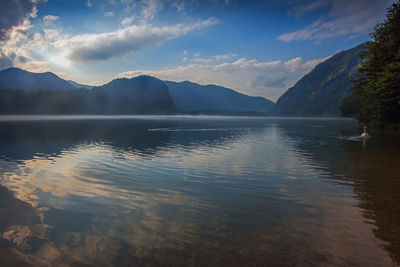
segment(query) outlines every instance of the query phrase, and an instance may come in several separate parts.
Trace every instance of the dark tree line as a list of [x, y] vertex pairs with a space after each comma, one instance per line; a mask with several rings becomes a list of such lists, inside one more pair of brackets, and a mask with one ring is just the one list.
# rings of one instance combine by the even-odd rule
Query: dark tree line
[[176, 111], [174, 106], [165, 104], [165, 99], [150, 98], [146, 98], [141, 95], [131, 93], [127, 93], [123, 95], [115, 94], [115, 96], [102, 90], [92, 89], [75, 89], [63, 91], [59, 90], [50, 91], [48, 90], [34, 90], [28, 91], [12, 89], [0, 89], [0, 114], [168, 114]]
[[358, 72], [358, 77], [352, 89], [352, 94], [343, 100], [341, 110], [343, 115], [354, 115], [360, 122], [367, 123], [377, 127], [389, 127], [400, 128], [400, 0], [396, 0], [393, 4], [387, 11], [386, 19], [382, 23], [378, 23], [370, 35], [372, 40], [365, 44], [366, 50], [360, 54], [362, 60]]
[[89, 108], [88, 106], [89, 94], [88, 90], [83, 89], [79, 89], [64, 91], [53, 91], [35, 90], [27, 91], [11, 89], [2, 89], [0, 92], [0, 113], [3, 114], [73, 114], [86, 113]]

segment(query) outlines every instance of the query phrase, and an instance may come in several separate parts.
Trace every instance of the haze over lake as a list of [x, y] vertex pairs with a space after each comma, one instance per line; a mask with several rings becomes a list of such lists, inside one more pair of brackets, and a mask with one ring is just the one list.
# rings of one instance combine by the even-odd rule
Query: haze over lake
[[0, 250], [3, 263], [10, 265], [32, 264], [37, 265], [150, 266], [211, 266], [280, 265], [395, 266], [400, 264], [400, 198], [398, 193], [400, 189], [400, 142], [393, 134], [375, 132], [367, 141], [343, 140], [339, 136], [357, 136], [363, 131], [355, 120], [337, 119], [194, 116], [2, 116], [0, 120]]

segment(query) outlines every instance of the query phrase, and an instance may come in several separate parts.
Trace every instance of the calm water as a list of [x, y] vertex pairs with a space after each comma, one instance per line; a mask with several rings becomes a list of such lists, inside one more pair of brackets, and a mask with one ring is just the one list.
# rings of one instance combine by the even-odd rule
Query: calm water
[[400, 263], [400, 136], [372, 132], [372, 137], [365, 142], [339, 139], [340, 135], [357, 136], [363, 131], [353, 120], [209, 117], [83, 117], [79, 119], [68, 117], [31, 117], [29, 121], [19, 117], [0, 117], [0, 265], [143, 266], [265, 266], [271, 265], [326, 266], [393, 266]]

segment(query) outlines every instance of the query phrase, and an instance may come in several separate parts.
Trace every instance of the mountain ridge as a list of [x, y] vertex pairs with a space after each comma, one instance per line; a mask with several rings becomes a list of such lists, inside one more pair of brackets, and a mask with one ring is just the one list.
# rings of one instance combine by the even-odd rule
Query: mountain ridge
[[74, 89], [75, 86], [51, 72], [37, 73], [29, 72], [25, 70], [18, 68], [13, 67], [0, 71], [0, 89], [18, 89], [26, 91], [31, 90], [36, 90], [41, 89], [46, 91], [51, 90], [65, 90]]
[[[14, 77], [6, 77], [6, 81], [22, 79], [26, 76], [33, 76], [36, 80], [43, 81], [47, 77], [52, 77], [69, 89], [60, 90], [54, 87], [44, 86], [38, 82], [30, 84], [23, 80], [22, 91], [36, 91], [40, 89], [47, 91], [62, 91], [79, 90], [73, 94], [80, 94], [82, 104], [90, 106], [87, 110], [94, 110], [98, 113], [102, 114], [107, 113], [114, 113], [118, 110], [127, 112], [142, 113], [145, 111], [149, 113], [166, 113], [210, 114], [261, 115], [266, 113], [275, 103], [262, 97], [255, 97], [246, 95], [229, 88], [215, 85], [202, 85], [188, 81], [178, 82], [164, 81], [152, 76], [146, 75], [141, 75], [131, 78], [116, 78], [107, 83], [100, 86], [91, 86], [79, 84], [73, 81], [67, 81], [50, 72], [42, 73], [33, 73], [17, 68], [10, 68], [0, 72], [0, 89], [18, 89], [19, 83], [14, 83], [14, 86], [7, 85], [7, 82], [2, 82], [5, 76], [17, 73]], [[86, 98], [91, 94], [99, 100], [101, 94], [103, 98], [109, 98], [103, 100], [104, 107], [107, 111], [101, 109], [99, 105], [92, 102], [95, 101]], [[181, 95], [176, 95], [176, 86], [182, 86], [189, 91], [185, 92], [181, 91]], [[146, 105], [152, 106], [153, 110], [150, 110]], [[142, 90], [139, 88], [147, 88], [147, 92]], [[186, 101], [189, 104], [183, 104], [182, 101]], [[129, 91], [131, 95], [125, 93]], [[119, 104], [115, 103], [118, 99]], [[124, 90], [128, 88], [132, 90]]]

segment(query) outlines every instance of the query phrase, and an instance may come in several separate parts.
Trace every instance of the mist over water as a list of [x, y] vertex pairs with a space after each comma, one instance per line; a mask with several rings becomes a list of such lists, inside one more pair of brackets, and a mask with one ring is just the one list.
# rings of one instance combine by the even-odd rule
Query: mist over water
[[361, 134], [361, 128], [354, 120], [326, 119], [289, 119], [254, 117], [192, 116], [9, 116], [0, 118], [0, 216], [0, 255], [7, 264], [64, 265], [133, 266], [137, 265], [168, 266], [323, 265], [391, 266], [400, 264], [400, 227], [397, 221], [400, 215], [399, 180], [400, 141], [388, 134], [375, 133], [365, 142], [354, 140], [341, 140], [340, 135], [355, 136]]

